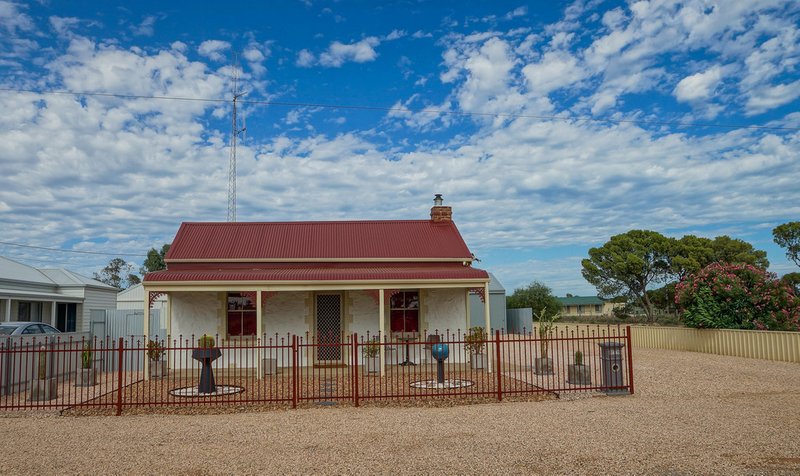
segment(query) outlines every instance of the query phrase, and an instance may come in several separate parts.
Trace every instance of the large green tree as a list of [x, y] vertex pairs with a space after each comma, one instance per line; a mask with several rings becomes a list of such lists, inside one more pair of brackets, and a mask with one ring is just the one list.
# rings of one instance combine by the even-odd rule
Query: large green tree
[[512, 295], [507, 297], [507, 307], [512, 309], [517, 308], [531, 308], [534, 312], [539, 313], [542, 309], [546, 309], [547, 315], [552, 315], [560, 311], [562, 307], [561, 303], [552, 293], [551, 289], [544, 284], [538, 281], [534, 281], [527, 286], [521, 288], [517, 288]]
[[711, 239], [700, 237], [693, 235], [686, 235], [681, 238], [672, 241], [671, 260], [671, 267], [674, 274], [680, 279], [691, 273], [698, 271], [714, 261], [714, 252]]
[[755, 249], [751, 244], [739, 239], [734, 239], [724, 235], [711, 239], [690, 235], [686, 235], [674, 241], [671, 253], [671, 268], [676, 278], [682, 279], [688, 275], [699, 271], [714, 262], [736, 264], [749, 264], [764, 269], [770, 265], [765, 251]]
[[163, 244], [160, 250], [153, 248], [149, 250], [141, 268], [140, 269], [140, 274], [144, 276], [147, 273], [166, 269], [166, 264], [164, 258], [170, 247], [170, 244]]
[[786, 256], [797, 265], [800, 266], [800, 222], [791, 222], [780, 225], [773, 229], [773, 238], [776, 244], [786, 249]]
[[723, 235], [715, 238], [712, 242], [712, 248], [714, 252], [713, 262], [733, 264], [749, 264], [765, 270], [769, 267], [769, 262], [765, 251], [755, 249], [750, 243]]
[[674, 241], [657, 232], [646, 230], [632, 230], [625, 233], [613, 236], [603, 246], [589, 249], [589, 259], [582, 260], [582, 273], [585, 279], [598, 289], [600, 297], [610, 298], [624, 294], [631, 296], [644, 310], [650, 322], [654, 319], [654, 308], [647, 294], [650, 284], [667, 282], [671, 276], [671, 258], [674, 247]]
[[124, 289], [132, 285], [141, 283], [140, 277], [132, 272], [134, 267], [133, 265], [128, 263], [122, 258], [114, 258], [99, 272], [93, 274], [94, 279], [119, 289]]

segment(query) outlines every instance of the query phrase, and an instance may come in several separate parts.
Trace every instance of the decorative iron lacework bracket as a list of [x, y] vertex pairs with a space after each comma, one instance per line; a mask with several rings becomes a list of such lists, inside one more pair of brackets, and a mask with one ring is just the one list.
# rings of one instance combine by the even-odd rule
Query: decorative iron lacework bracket
[[480, 301], [485, 303], [486, 296], [485, 295], [485, 288], [481, 287], [477, 287], [479, 288], [471, 288], [470, 291], [478, 295], [480, 299]]
[[162, 291], [149, 291], [148, 300], [148, 309], [152, 308], [153, 304], [159, 297], [167, 295], [167, 293]]

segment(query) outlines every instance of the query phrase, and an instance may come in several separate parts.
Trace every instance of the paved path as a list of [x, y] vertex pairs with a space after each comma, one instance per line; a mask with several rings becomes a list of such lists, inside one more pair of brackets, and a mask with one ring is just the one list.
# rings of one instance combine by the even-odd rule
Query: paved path
[[636, 396], [584, 398], [541, 402], [498, 403], [436, 408], [410, 407], [337, 407], [214, 415], [132, 415], [120, 417], [76, 417], [4, 415], [0, 424], [0, 438], [3, 443], [0, 474], [81, 473], [216, 474], [233, 473], [320, 473], [401, 474], [424, 473], [461, 474], [607, 474], [800, 474], [800, 365], [684, 352], [635, 349]]

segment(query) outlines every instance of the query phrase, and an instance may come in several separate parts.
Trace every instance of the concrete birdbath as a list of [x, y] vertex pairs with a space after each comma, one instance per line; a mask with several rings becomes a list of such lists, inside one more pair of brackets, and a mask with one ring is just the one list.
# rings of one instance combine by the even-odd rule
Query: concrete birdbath
[[212, 394], [216, 392], [216, 387], [211, 363], [220, 357], [221, 353], [220, 349], [214, 346], [214, 337], [204, 336], [199, 339], [197, 348], [193, 349], [192, 354], [193, 359], [199, 361], [202, 365], [198, 390], [198, 394]]

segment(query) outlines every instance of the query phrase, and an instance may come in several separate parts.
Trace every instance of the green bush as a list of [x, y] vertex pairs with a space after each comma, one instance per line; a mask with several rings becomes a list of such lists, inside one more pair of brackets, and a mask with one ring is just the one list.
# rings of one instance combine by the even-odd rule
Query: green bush
[[152, 361], [159, 361], [162, 357], [166, 351], [163, 345], [159, 341], [155, 340], [149, 340], [147, 346], [147, 351], [146, 351], [148, 358]]
[[483, 327], [479, 326], [471, 327], [464, 339], [465, 341], [465, 348], [468, 353], [473, 354], [480, 354], [483, 350], [488, 336]]
[[196, 345], [200, 348], [211, 348], [215, 347], [215, 341], [214, 337], [206, 335], [204, 335], [198, 339], [198, 345]]
[[83, 369], [90, 369], [92, 365], [92, 361], [93, 355], [90, 343], [84, 343], [83, 350], [81, 354], [81, 363]]

